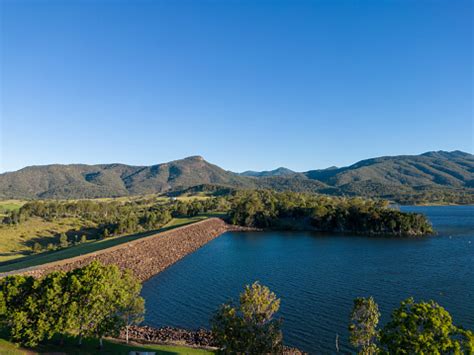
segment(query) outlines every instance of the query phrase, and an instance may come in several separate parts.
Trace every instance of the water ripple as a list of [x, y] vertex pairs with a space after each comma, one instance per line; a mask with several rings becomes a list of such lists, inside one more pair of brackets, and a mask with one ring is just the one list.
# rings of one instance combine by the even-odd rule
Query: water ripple
[[274, 232], [262, 233], [226, 233], [145, 283], [142, 293], [146, 300], [147, 313], [145, 323], [156, 326], [171, 325], [192, 328], [209, 326], [209, 319], [218, 306], [231, 298], [235, 300], [245, 284], [258, 280], [270, 287], [282, 300], [279, 314], [284, 320], [283, 327], [286, 343], [313, 353], [324, 354], [334, 353], [336, 333], [343, 353], [348, 353], [352, 350], [348, 342], [347, 324], [354, 297], [373, 295], [382, 311], [382, 323], [387, 322], [390, 312], [404, 299], [411, 296], [418, 300], [433, 299], [445, 307], [453, 316], [455, 323], [474, 329], [474, 305], [471, 301], [474, 293], [474, 206], [463, 207], [418, 207], [409, 209], [426, 213], [440, 234], [436, 237], [417, 240], [377, 239], [358, 236], [327, 236], [319, 234]]

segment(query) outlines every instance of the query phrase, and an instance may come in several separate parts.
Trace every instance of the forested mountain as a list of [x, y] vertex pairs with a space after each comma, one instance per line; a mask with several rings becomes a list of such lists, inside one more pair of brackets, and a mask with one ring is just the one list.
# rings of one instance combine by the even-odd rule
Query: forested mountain
[[474, 188], [474, 155], [459, 151], [448, 152], [439, 151], [412, 156], [400, 156], [382, 157], [364, 160], [347, 167], [308, 171], [304, 175], [308, 178], [322, 182], [337, 189], [340, 194], [373, 196], [389, 198], [403, 201], [404, 198], [412, 199], [417, 196], [427, 201], [435, 201], [445, 199], [450, 199], [456, 195], [452, 202], [461, 202], [465, 198], [473, 200]]
[[283, 167], [279, 167], [279, 168], [269, 171], [253, 171], [249, 170], [241, 173], [239, 174], [243, 176], [258, 177], [281, 176], [293, 175], [295, 172], [289, 169]]
[[385, 185], [404, 185], [415, 186], [434, 185], [458, 187], [474, 186], [474, 156], [460, 151], [446, 152], [430, 152], [415, 156], [404, 156], [382, 157], [364, 160], [347, 167], [308, 171], [304, 174], [309, 178], [321, 181], [332, 186], [341, 186], [368, 181]]
[[326, 169], [297, 173], [285, 168], [264, 172], [247, 172], [239, 174], [228, 171], [207, 162], [202, 157], [196, 156], [152, 166], [132, 166], [121, 164], [81, 165], [83, 164], [37, 166], [27, 167], [18, 171], [0, 174], [0, 198], [80, 198], [109, 197], [185, 190], [198, 185], [201, 192], [209, 187], [211, 191], [216, 191], [216, 187], [237, 188], [268, 188], [277, 190], [308, 191], [337, 195], [356, 195], [386, 198], [401, 202], [447, 202], [474, 203], [474, 155], [458, 151], [448, 152], [440, 151], [410, 156], [380, 157], [361, 161], [347, 167]]
[[0, 196], [8, 198], [79, 198], [112, 197], [138, 194], [157, 193], [168, 191], [180, 187], [188, 187], [201, 184], [207, 184], [228, 185], [239, 188], [244, 187], [253, 187], [253, 181], [222, 169], [205, 161], [202, 157], [194, 156], [183, 159], [151, 166], [131, 166], [120, 164], [85, 165], [81, 164], [36, 166], [27, 167], [15, 172], [0, 174]]

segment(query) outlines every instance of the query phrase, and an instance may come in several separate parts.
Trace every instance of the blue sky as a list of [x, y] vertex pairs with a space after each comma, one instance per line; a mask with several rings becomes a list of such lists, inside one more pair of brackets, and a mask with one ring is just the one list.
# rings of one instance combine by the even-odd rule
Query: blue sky
[[233, 171], [270, 169], [285, 166], [298, 171], [350, 164], [358, 160], [381, 155], [416, 154], [431, 150], [463, 150], [473, 153], [473, 3], [469, 1], [352, 0], [302, 1], [144, 1], [45, 1], [1, 0], [1, 129], [0, 171], [15, 170], [28, 165], [55, 163], [122, 163], [148, 165], [200, 154], [211, 162]]

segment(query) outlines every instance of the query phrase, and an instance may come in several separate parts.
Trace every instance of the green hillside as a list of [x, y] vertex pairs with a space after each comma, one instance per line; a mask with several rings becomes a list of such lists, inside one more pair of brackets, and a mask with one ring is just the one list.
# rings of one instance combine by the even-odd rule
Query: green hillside
[[419, 155], [382, 157], [364, 160], [347, 167], [326, 169], [297, 173], [285, 168], [260, 172], [250, 171], [240, 174], [227, 171], [206, 161], [202, 157], [196, 156], [152, 166], [131, 166], [120, 164], [83, 165], [83, 164], [35, 166], [25, 168], [15, 172], [0, 174], [0, 199], [19, 198], [25, 199], [45, 198], [66, 199], [112, 197], [181, 191], [197, 186], [202, 189], [208, 186], [216, 191], [216, 186], [228, 189], [267, 188], [283, 191], [315, 192], [328, 194], [385, 198], [404, 203], [474, 203], [474, 155], [458, 151], [449, 152], [439, 151]]

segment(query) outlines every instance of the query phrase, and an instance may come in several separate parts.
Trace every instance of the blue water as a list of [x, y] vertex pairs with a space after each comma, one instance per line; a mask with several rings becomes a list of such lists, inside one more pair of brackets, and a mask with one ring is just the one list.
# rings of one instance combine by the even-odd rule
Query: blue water
[[154, 326], [168, 325], [188, 328], [209, 327], [209, 320], [213, 312], [222, 303], [232, 298], [236, 299], [245, 284], [258, 280], [272, 289], [281, 299], [280, 316], [284, 319], [283, 327], [285, 343], [312, 353], [330, 353], [335, 351], [335, 338], [338, 333], [340, 347], [343, 352], [352, 351], [348, 341], [347, 325], [353, 299], [360, 296], [374, 296], [382, 313], [382, 323], [387, 322], [390, 312], [404, 299], [412, 295], [417, 300], [434, 300], [446, 308], [452, 315], [455, 323], [474, 330], [474, 206], [452, 206], [446, 207], [403, 207], [402, 210], [420, 212], [427, 215], [438, 232], [437, 236], [414, 239], [395, 239], [345, 235], [331, 235], [302, 232], [276, 232], [226, 233], [180, 261], [144, 284], [142, 295], [146, 300], [145, 323]]

